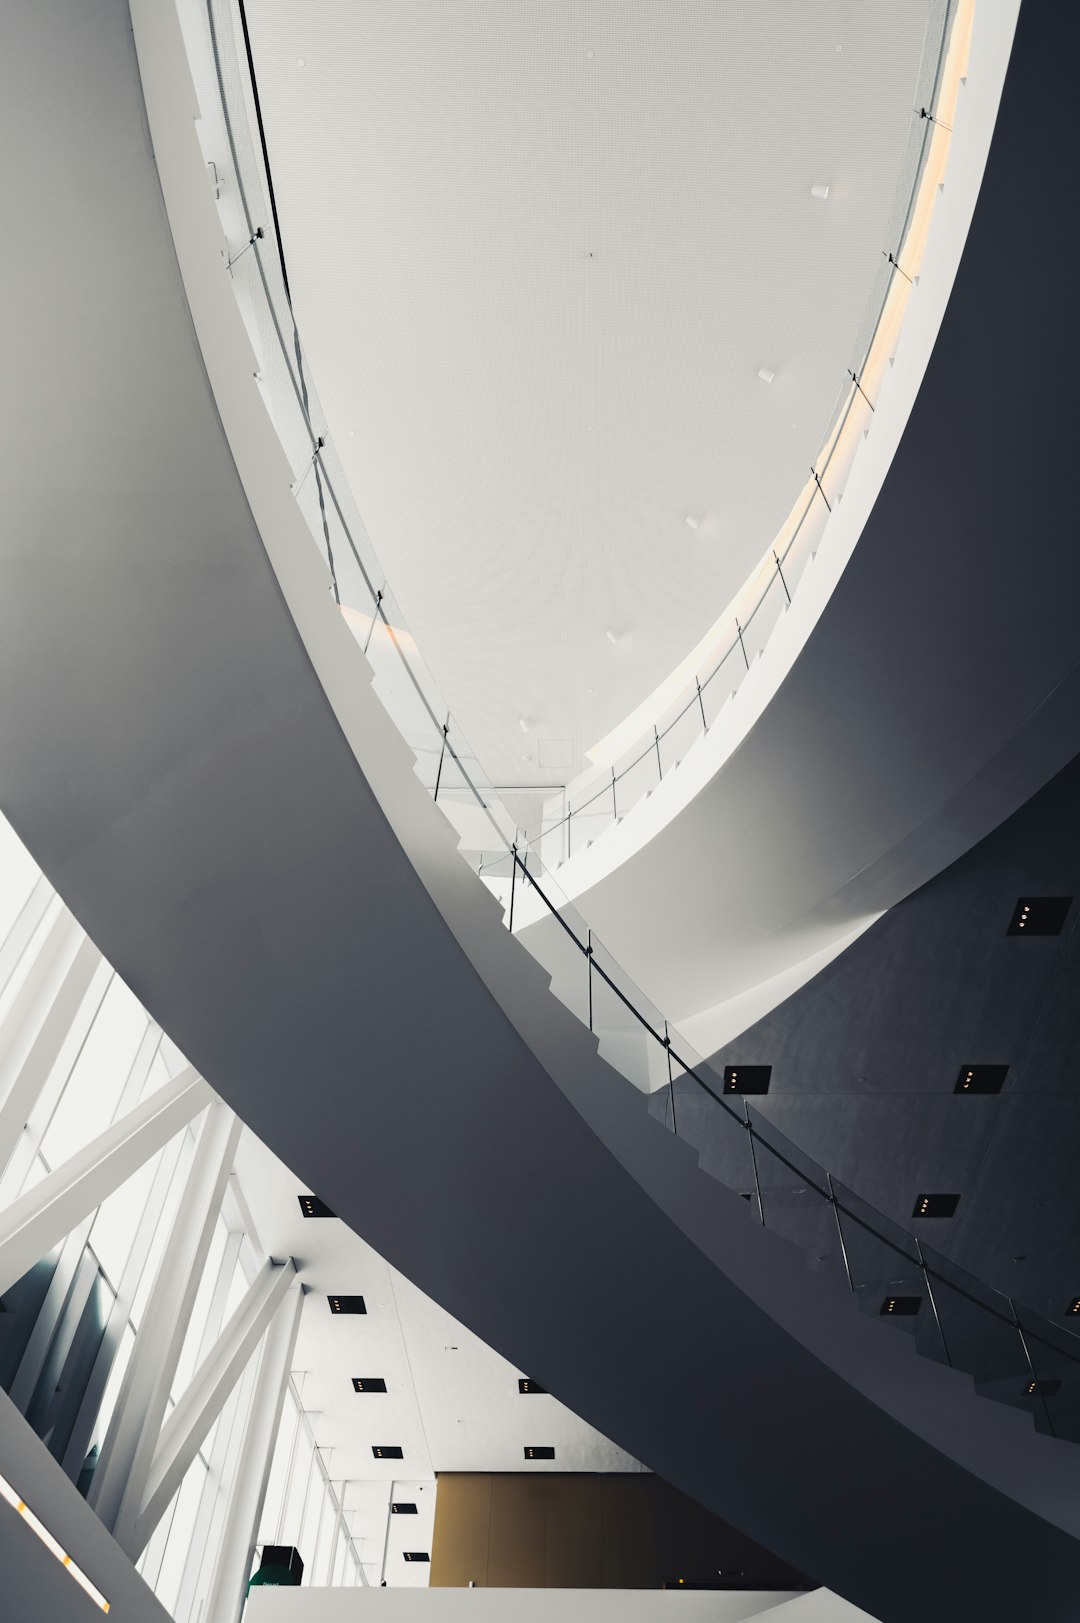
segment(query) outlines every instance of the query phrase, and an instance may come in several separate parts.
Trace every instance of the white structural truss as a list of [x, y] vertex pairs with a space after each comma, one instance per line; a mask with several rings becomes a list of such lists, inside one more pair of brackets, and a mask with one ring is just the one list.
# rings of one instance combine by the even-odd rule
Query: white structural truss
[[[276, 1467], [272, 1535], [283, 1521], [297, 1439], [306, 1423], [291, 1375], [304, 1288], [292, 1259], [261, 1254], [234, 1167], [242, 1124], [150, 1019], [0, 821], [0, 1352], [0, 1384], [179, 1623], [237, 1623], [260, 1538], [268, 1487]], [[302, 1456], [303, 1529], [314, 1528], [320, 1555], [308, 1576], [324, 1586], [367, 1583], [345, 1505], [345, 1484], [332, 1485], [317, 1447]], [[278, 1443], [285, 1406], [289, 1423], [284, 1453]]]

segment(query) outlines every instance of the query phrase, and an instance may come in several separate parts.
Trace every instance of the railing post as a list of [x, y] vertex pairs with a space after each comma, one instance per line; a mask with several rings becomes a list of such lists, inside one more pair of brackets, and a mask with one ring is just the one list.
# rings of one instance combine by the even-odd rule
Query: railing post
[[755, 1187], [758, 1203], [760, 1220], [763, 1227], [765, 1226], [765, 1216], [754, 1142], [754, 1134], [752, 1124], [750, 1119], [748, 1103], [744, 1096], [744, 1109], [745, 1125], [748, 1133], [754, 1177]]
[[446, 721], [443, 725], [441, 747], [433, 798], [436, 803], [440, 786], [448, 735], [450, 717], [448, 712]]
[[594, 1030], [593, 1019], [593, 980], [592, 975], [593, 953], [591, 928], [588, 932], [587, 954], [588, 990], [589, 1026], [590, 1032]]
[[833, 1208], [849, 1290], [854, 1294], [854, 1288], [847, 1249], [840, 1218], [839, 1206], [835, 1195], [831, 1173], [826, 1170], [826, 1176], [829, 1188], [829, 1201]]
[[749, 661], [744, 642], [742, 628], [737, 616], [735, 620], [737, 629], [738, 639], [743, 656], [745, 665], [747, 672], [749, 669]]
[[654, 742], [658, 766], [658, 773], [660, 781], [662, 782], [662, 764], [660, 755], [658, 730], [654, 723]]
[[915, 1242], [920, 1267], [926, 1283], [927, 1291], [945, 1358], [947, 1365], [952, 1366], [947, 1342], [943, 1329], [931, 1281], [931, 1277], [923, 1256], [921, 1244], [916, 1237]]
[[703, 732], [707, 734], [708, 728], [704, 708], [702, 691], [700, 681], [696, 676], [695, 678], [696, 689], [703, 726]]
[[614, 820], [618, 822], [618, 817], [616, 793], [616, 776], [614, 767], [612, 767], [612, 784], [613, 812]]
[[1052, 1436], [1056, 1435], [1044, 1392], [1033, 1363], [1027, 1341], [1012, 1298], [1008, 1297], [1009, 1306], [1014, 1326], [1018, 1333], [1035, 1390], [1035, 1394], [1039, 1397], [1049, 1431]]
[[677, 1136], [677, 1127], [675, 1101], [673, 1085], [673, 1071], [668, 1023], [665, 1019], [664, 1028], [665, 1032], [664, 1043], [666, 1052], [669, 1083], [669, 1095], [671, 1110], [673, 1135]]
[[788, 604], [791, 604], [791, 594], [782, 571], [781, 562], [774, 548], [773, 555], [779, 577], [783, 586]]

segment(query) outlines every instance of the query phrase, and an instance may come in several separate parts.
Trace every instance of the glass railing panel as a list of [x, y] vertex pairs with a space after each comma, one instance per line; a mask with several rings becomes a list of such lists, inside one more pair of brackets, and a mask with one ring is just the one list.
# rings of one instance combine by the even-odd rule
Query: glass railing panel
[[1054, 1435], [1076, 1442], [1080, 1441], [1080, 1340], [1074, 1334], [1017, 1303], [1017, 1313], [1031, 1362], [1036, 1391], [1031, 1395], [1033, 1417], [1040, 1430], [1050, 1430]]
[[655, 746], [647, 741], [639, 741], [632, 750], [625, 755], [616, 767], [618, 804], [620, 817], [639, 804], [656, 788], [661, 780]]
[[781, 582], [775, 570], [760, 574], [756, 585], [756, 597], [752, 600], [746, 622], [741, 622], [743, 645], [751, 665], [764, 650], [776, 626], [786, 609], [787, 600]]
[[832, 1185], [851, 1287], [863, 1311], [889, 1320], [910, 1334], [933, 1355], [935, 1328], [933, 1310], [921, 1264], [918, 1243], [905, 1230], [859, 1198], [851, 1189], [834, 1178]]
[[627, 978], [618, 964], [593, 933], [590, 937], [591, 955], [591, 1012], [592, 1028], [599, 1038], [599, 1054], [642, 1092], [651, 1093], [668, 1082], [667, 1052], [663, 1045], [665, 1026], [662, 1015]]
[[931, 1248], [923, 1248], [936, 1308], [950, 1364], [972, 1375], [978, 1390], [985, 1396], [1030, 1410], [1032, 1372], [1009, 1298], [981, 1282]]
[[705, 726], [711, 729], [738, 686], [745, 671], [745, 665], [735, 625], [730, 627], [730, 640], [722, 658], [698, 678], [705, 715]]
[[744, 1111], [753, 1128], [753, 1150], [758, 1193], [764, 1226], [802, 1248], [810, 1265], [847, 1283], [847, 1269], [836, 1210], [831, 1200], [828, 1176], [814, 1161], [777, 1130], [747, 1100], [741, 1100]]
[[683, 691], [678, 700], [665, 714], [658, 725], [661, 758], [665, 764], [665, 772], [674, 770], [688, 754], [691, 749], [705, 733], [704, 713], [695, 688], [691, 687]]
[[673, 1038], [673, 1109], [666, 1112], [668, 1125], [674, 1120], [674, 1132], [698, 1149], [700, 1167], [719, 1182], [746, 1201], [748, 1214], [755, 1221], [760, 1221], [756, 1176], [749, 1134], [743, 1113], [721, 1096], [722, 1082], [712, 1073], [707, 1073], [709, 1092], [699, 1082], [704, 1068], [694, 1066], [695, 1075], [683, 1074], [680, 1065], [681, 1056], [677, 1039]]

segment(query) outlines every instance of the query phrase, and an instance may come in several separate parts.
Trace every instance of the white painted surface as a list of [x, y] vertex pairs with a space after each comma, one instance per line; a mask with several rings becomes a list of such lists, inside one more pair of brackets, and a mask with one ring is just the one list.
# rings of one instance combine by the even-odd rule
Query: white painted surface
[[[285, 7], [260, 1], [247, 7], [297, 317], [331, 433], [392, 588], [463, 733], [496, 784], [557, 783], [689, 653], [760, 560], [804, 482], [833, 414], [881, 261], [913, 119], [926, 23], [941, 7], [914, 0], [864, 7], [841, 0], [712, 5], [696, 0], [562, 0], [527, 8], [486, 0], [449, 8], [435, 0]], [[561, 769], [546, 770], [544, 744], [570, 741]], [[809, 192], [823, 178], [831, 189], [824, 203]]]
[[[808, 1597], [792, 1597], [790, 1592], [749, 1591], [732, 1593], [687, 1591], [576, 1589], [431, 1588], [421, 1591], [291, 1589], [259, 1586], [250, 1594], [244, 1623], [384, 1623], [570, 1623], [715, 1623], [743, 1623], [790, 1603], [783, 1614], [794, 1623], [804, 1623], [800, 1607]], [[819, 1609], [806, 1616], [806, 1623], [843, 1623], [868, 1616], [828, 1596], [841, 1610]]]

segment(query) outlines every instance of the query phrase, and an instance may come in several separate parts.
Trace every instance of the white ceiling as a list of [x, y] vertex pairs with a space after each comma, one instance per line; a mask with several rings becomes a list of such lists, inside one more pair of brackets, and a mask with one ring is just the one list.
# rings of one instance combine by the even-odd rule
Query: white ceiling
[[[236, 1175], [260, 1251], [278, 1258], [294, 1256], [307, 1292], [293, 1361], [294, 1377], [333, 1483], [346, 1483], [344, 1503], [370, 1579], [379, 1582], [391, 1480], [395, 1497], [418, 1503], [419, 1516], [392, 1518], [386, 1578], [391, 1585], [427, 1583], [427, 1567], [403, 1562], [404, 1549], [430, 1549], [437, 1471], [635, 1471], [639, 1464], [548, 1395], [521, 1396], [518, 1391], [519, 1372], [401, 1276], [339, 1220], [304, 1219], [297, 1198], [305, 1186], [245, 1128], [236, 1159]], [[327, 1297], [334, 1293], [363, 1295], [367, 1311], [363, 1316], [330, 1315]], [[355, 1394], [353, 1376], [382, 1376], [387, 1394]], [[554, 1445], [555, 1461], [524, 1464], [526, 1444]], [[403, 1461], [375, 1461], [372, 1446], [396, 1443], [404, 1449]]]
[[640, 702], [712, 625], [768, 545], [805, 479], [838, 398], [881, 257], [912, 114], [928, 0], [544, 0], [540, 3], [427, 0], [255, 0], [248, 9], [298, 323], [336, 445], [393, 590], [462, 730], [496, 784], [563, 783], [583, 765], [583, 753]]

